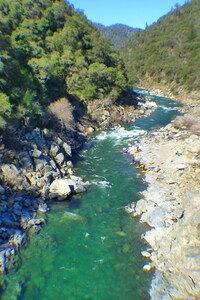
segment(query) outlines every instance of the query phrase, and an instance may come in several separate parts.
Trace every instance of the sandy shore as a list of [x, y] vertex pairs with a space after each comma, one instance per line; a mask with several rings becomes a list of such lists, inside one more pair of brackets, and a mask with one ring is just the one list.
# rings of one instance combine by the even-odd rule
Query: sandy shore
[[[154, 275], [152, 281], [150, 294], [152, 299], [157, 300], [180, 299], [200, 299], [200, 208], [199, 210], [200, 201], [200, 122], [197, 116], [197, 110], [190, 108], [190, 116], [184, 116], [177, 121], [150, 134], [142, 139], [139, 146], [140, 151], [137, 151], [137, 145], [131, 147], [130, 151], [133, 155], [134, 159], [146, 167], [138, 169], [138, 172], [144, 172], [145, 179], [148, 184], [147, 190], [143, 192], [142, 199], [137, 202], [136, 206], [132, 205], [132, 214], [135, 216], [141, 215], [140, 222], [146, 222], [152, 228], [142, 236], [150, 248], [141, 254], [147, 258], [147, 263], [143, 269], [147, 271], [154, 270]], [[148, 263], [149, 258], [152, 262]], [[192, 121], [191, 115], [194, 116]]]

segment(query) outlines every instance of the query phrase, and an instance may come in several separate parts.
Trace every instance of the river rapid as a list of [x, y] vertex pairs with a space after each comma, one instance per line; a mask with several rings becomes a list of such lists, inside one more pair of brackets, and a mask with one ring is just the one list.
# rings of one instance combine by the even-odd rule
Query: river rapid
[[[151, 278], [153, 274], [144, 272], [142, 268], [147, 262], [139, 253], [149, 247], [141, 241], [141, 234], [147, 229], [144, 224], [140, 224], [138, 218], [133, 218], [125, 212], [124, 206], [140, 199], [140, 194], [146, 187], [143, 175], [131, 165], [132, 157], [122, 151], [123, 149], [139, 141], [140, 137], [158, 127], [166, 126], [179, 112], [178, 103], [168, 98], [149, 94], [149, 98], [157, 103], [157, 108], [150, 116], [138, 119], [135, 123], [129, 123], [111, 130], [97, 133], [91, 138], [76, 158], [75, 167], [75, 174], [90, 182], [87, 193], [72, 197], [68, 202], [54, 202], [48, 215], [48, 223], [44, 229], [31, 237], [29, 245], [21, 251], [21, 266], [14, 272], [1, 277], [5, 289], [1, 293], [1, 300], [81, 300], [85, 299], [96, 300], [145, 300], [150, 299], [149, 292]], [[146, 96], [147, 92], [140, 89], [135, 90]]]

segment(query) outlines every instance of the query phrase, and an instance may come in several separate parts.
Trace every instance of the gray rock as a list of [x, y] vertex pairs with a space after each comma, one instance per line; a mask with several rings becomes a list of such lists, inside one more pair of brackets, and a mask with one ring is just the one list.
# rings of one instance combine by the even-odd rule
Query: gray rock
[[152, 254], [147, 251], [142, 251], [141, 254], [143, 257], [148, 258], [151, 256], [151, 255]]
[[53, 180], [57, 179], [58, 175], [57, 172], [53, 171], [52, 171], [45, 173], [44, 178], [45, 183], [48, 185], [50, 185], [53, 181]]
[[86, 128], [85, 132], [87, 132], [85, 133], [89, 135], [93, 133], [95, 129], [94, 128], [90, 126], [91, 127]]
[[76, 182], [80, 184], [83, 184], [83, 182], [82, 178], [74, 175], [73, 175], [69, 177], [71, 178], [71, 179]]
[[42, 159], [34, 158], [35, 168], [36, 172], [44, 173], [50, 170], [48, 169], [50, 168], [51, 170], [51, 166], [48, 163], [47, 159], [45, 158]]
[[73, 170], [70, 168], [68, 168], [67, 171], [68, 174], [71, 175], [73, 174]]
[[86, 188], [82, 185], [80, 184], [76, 181], [71, 179], [67, 179], [67, 181], [72, 193], [77, 193], [75, 194], [80, 193], [87, 191], [86, 190]]
[[36, 226], [41, 225], [45, 223], [45, 220], [42, 218], [37, 218], [35, 219], [34, 217], [32, 220], [31, 218], [28, 222], [28, 227], [31, 228], [29, 227], [34, 227], [36, 224]]
[[51, 138], [51, 134], [49, 130], [46, 128], [44, 128], [42, 132], [44, 137], [48, 139]]
[[1, 184], [0, 186], [0, 195], [3, 195], [5, 193], [5, 189]]
[[23, 176], [21, 174], [19, 169], [13, 164], [3, 164], [1, 168], [2, 172], [5, 182], [6, 182], [13, 185], [17, 188], [21, 185], [23, 180]]
[[52, 167], [50, 163], [49, 163], [45, 165], [43, 171], [43, 175], [45, 175], [45, 174], [53, 171]]
[[63, 148], [65, 153], [68, 157], [71, 157], [72, 155], [71, 147], [72, 146], [68, 145], [65, 141], [62, 145]]
[[32, 150], [31, 155], [32, 157], [37, 158], [41, 158], [42, 154], [43, 153], [39, 150], [37, 149], [33, 149], [35, 150]]
[[55, 171], [57, 167], [57, 166], [55, 161], [52, 159], [50, 160], [50, 164]]
[[59, 137], [56, 138], [56, 143], [61, 146], [63, 144], [63, 140]]
[[26, 235], [24, 233], [23, 234], [21, 230], [17, 230], [14, 234], [12, 238], [11, 238], [9, 242], [14, 245], [17, 249], [25, 243], [26, 239]]
[[83, 186], [79, 184], [78, 183], [75, 187], [75, 193], [81, 193], [86, 191], [86, 188]]
[[200, 140], [193, 142], [193, 144], [189, 145], [187, 149], [188, 151], [195, 154], [199, 154], [200, 152]]
[[38, 211], [44, 213], [46, 213], [48, 210], [47, 204], [44, 202], [40, 202], [39, 206], [38, 207]]
[[67, 168], [71, 168], [72, 170], [73, 166], [73, 165], [71, 161], [67, 161]]
[[177, 165], [177, 169], [180, 170], [184, 170], [188, 168], [188, 166], [184, 164], [179, 164], [181, 165]]
[[134, 216], [136, 216], [140, 215], [144, 212], [146, 211], [146, 201], [144, 199], [140, 199], [137, 203], [135, 209]]
[[49, 188], [49, 194], [50, 198], [57, 198], [59, 200], [64, 200], [68, 197], [67, 196], [71, 194], [71, 190], [68, 183], [67, 179], [57, 179], [53, 181]]
[[6, 262], [5, 251], [1, 251], [0, 254], [0, 274], [2, 274], [6, 272]]
[[56, 156], [60, 151], [60, 146], [54, 142], [53, 142], [50, 147], [50, 148], [49, 152], [51, 156], [55, 158]]
[[65, 160], [65, 158], [63, 154], [64, 153], [58, 153], [55, 158], [56, 161], [59, 166], [62, 166]]

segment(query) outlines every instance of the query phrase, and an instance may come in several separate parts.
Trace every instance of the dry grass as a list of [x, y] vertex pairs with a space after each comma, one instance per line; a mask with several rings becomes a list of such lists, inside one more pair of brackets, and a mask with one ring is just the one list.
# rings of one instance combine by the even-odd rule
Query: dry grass
[[60, 121], [61, 125], [65, 127], [67, 129], [73, 129], [75, 125], [73, 114], [73, 108], [69, 101], [65, 98], [62, 98], [58, 100], [53, 102], [49, 105], [49, 108], [52, 114]]
[[183, 129], [185, 128], [189, 130], [196, 124], [196, 119], [194, 117], [187, 115], [183, 116], [178, 116], [175, 120], [173, 124], [174, 128], [179, 129]]

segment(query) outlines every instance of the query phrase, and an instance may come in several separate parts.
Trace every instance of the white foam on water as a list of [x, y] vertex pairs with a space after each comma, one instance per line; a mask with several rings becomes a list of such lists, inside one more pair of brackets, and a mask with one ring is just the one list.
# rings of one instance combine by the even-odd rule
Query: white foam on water
[[101, 181], [91, 181], [91, 183], [97, 186], [104, 188], [111, 188], [112, 186], [112, 185], [109, 181], [103, 180], [99, 180]]
[[107, 132], [103, 132], [99, 134], [96, 138], [96, 140], [100, 140], [100, 141], [108, 139], [112, 139], [115, 140], [115, 144], [117, 144], [125, 140], [128, 140], [136, 138], [141, 135], [147, 134], [145, 130], [137, 129], [136, 127], [132, 130], [127, 130], [123, 127], [116, 127], [118, 128], [114, 128], [114, 129]]
[[167, 112], [170, 111], [174, 111], [179, 110], [175, 107], [171, 108], [173, 107], [159, 106], [161, 108], [165, 111]]

